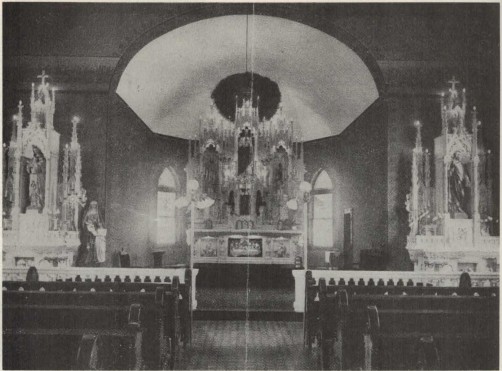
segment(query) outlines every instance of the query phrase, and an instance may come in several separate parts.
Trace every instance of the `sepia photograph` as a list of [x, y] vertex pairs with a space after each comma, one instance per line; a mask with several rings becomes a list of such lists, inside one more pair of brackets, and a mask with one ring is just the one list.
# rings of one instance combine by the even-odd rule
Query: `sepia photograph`
[[241, 3], [181, 2], [2, 2], [3, 81], [2, 231], [2, 370], [499, 370], [500, 249], [500, 3], [427, 3], [245, 2]]

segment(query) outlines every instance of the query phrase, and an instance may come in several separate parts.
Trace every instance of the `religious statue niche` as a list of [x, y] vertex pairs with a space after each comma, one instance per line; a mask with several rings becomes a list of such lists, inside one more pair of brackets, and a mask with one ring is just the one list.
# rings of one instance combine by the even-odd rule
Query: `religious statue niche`
[[284, 185], [287, 185], [288, 167], [288, 155], [287, 151], [282, 144], [280, 144], [274, 154], [272, 161], [273, 181], [273, 185], [276, 190], [283, 189]]
[[249, 165], [252, 165], [253, 156], [254, 138], [250, 128], [247, 126], [245, 126], [240, 133], [238, 139], [238, 175], [242, 174], [248, 170], [251, 170]]
[[23, 156], [22, 161], [26, 163], [26, 172], [23, 177], [24, 189], [27, 190], [22, 196], [21, 200], [22, 204], [21, 209], [24, 210], [28, 209], [33, 210], [37, 210], [40, 214], [44, 208], [45, 200], [45, 173], [46, 169], [44, 156], [40, 149], [36, 146], [32, 144], [32, 155], [31, 159]]
[[[456, 271], [464, 266], [475, 267], [475, 271], [488, 271], [488, 259], [498, 259], [499, 239], [496, 235], [497, 211], [493, 202], [493, 190], [491, 151], [485, 151], [480, 135], [481, 123], [477, 118], [476, 106], [471, 109], [469, 124], [466, 119], [467, 109], [466, 89], [457, 90], [458, 81], [453, 79], [448, 93], [440, 95], [442, 134], [434, 140], [434, 149], [432, 153], [422, 147], [421, 124], [418, 120], [415, 124], [417, 132], [413, 155], [411, 192], [407, 195], [406, 208], [409, 214], [410, 233], [408, 237], [407, 247], [416, 270], [443, 270]], [[484, 251], [481, 256], [478, 251]]]
[[249, 216], [251, 211], [250, 208], [251, 196], [249, 190], [250, 189], [242, 188], [240, 194], [240, 198], [239, 196], [240, 202], [239, 207], [241, 217], [242, 216]]
[[266, 204], [263, 198], [261, 190], [256, 191], [256, 205], [255, 207], [257, 219], [260, 224], [264, 224], [265, 218], [265, 211]]
[[229, 193], [228, 201], [227, 204], [228, 212], [228, 216], [230, 216], [234, 215], [235, 209], [235, 201], [234, 192], [232, 189]]
[[449, 189], [448, 210], [452, 219], [458, 218], [461, 219], [471, 218], [471, 182], [469, 158], [458, 151], [452, 155], [452, 158], [448, 168], [448, 185]]
[[86, 201], [85, 192], [81, 184], [81, 167], [80, 146], [77, 139], [77, 130], [78, 118], [72, 119], [73, 127], [71, 142], [64, 148], [63, 173], [59, 173], [60, 157], [60, 134], [54, 130], [54, 119], [56, 96], [54, 88], [49, 89], [48, 76], [43, 72], [39, 77], [42, 81], [36, 90], [32, 83], [30, 102], [30, 121], [24, 119], [22, 102], [19, 102], [18, 111], [13, 120], [10, 142], [4, 145], [4, 166], [3, 223], [3, 261], [6, 266], [12, 266], [20, 262], [30, 262], [37, 265], [46, 264], [52, 266], [63, 265], [68, 266], [73, 264], [73, 255], [80, 243], [79, 233], [80, 229], [79, 216]]
[[203, 165], [203, 176], [202, 189], [204, 193], [213, 198], [217, 197], [217, 192], [219, 188], [220, 164], [219, 159], [219, 155], [216, 147], [213, 143], [209, 143], [206, 147], [202, 157]]
[[[299, 137], [294, 135], [293, 122], [287, 120], [281, 107], [271, 119], [260, 119], [258, 107], [253, 105], [250, 95], [240, 101], [236, 96], [236, 108], [234, 121], [224, 119], [211, 105], [211, 111], [207, 118], [201, 120], [196, 138], [189, 140], [189, 161], [186, 168], [187, 178], [197, 180], [202, 186], [200, 192], [211, 196], [217, 202], [210, 208], [218, 211], [212, 212], [214, 229], [222, 226], [251, 225], [255, 228], [276, 229], [277, 219], [273, 219], [279, 211], [274, 209], [284, 198], [289, 200], [298, 198], [299, 185], [303, 180], [305, 171], [303, 161], [303, 155], [299, 156], [301, 143]], [[290, 227], [303, 228], [297, 223], [291, 223]], [[293, 210], [291, 214], [297, 214], [299, 210]], [[293, 220], [303, 220], [294, 216]], [[247, 223], [235, 223], [241, 220]]]

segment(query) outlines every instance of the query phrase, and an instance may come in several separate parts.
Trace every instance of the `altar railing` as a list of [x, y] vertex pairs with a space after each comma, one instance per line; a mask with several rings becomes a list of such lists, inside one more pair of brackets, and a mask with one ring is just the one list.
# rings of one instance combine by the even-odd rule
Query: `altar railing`
[[[414, 271], [352, 271], [330, 270], [311, 270], [312, 276], [318, 283], [319, 278], [324, 278], [328, 284], [331, 281], [337, 284], [344, 282], [345, 286], [352, 282], [356, 285], [388, 285], [392, 281], [393, 285], [403, 284], [405, 286], [409, 286], [430, 285], [440, 287], [458, 287], [461, 273], [457, 272], [453, 273], [426, 272]], [[292, 272], [295, 279], [295, 294], [294, 311], [299, 312], [304, 312], [305, 288], [305, 270], [293, 270]], [[500, 273], [481, 273], [471, 272], [470, 274], [472, 287], [499, 287]]]
[[[180, 284], [185, 284], [185, 268], [130, 268], [68, 267], [62, 268], [57, 267], [53, 268], [37, 268], [40, 281], [51, 281], [71, 279], [74, 281], [78, 278], [83, 281], [89, 280], [94, 281], [98, 279], [104, 281], [109, 279], [113, 281], [118, 277], [123, 282], [165, 282], [169, 280], [171, 283], [174, 276], [178, 276]], [[13, 267], [2, 269], [2, 276], [4, 281], [25, 281], [28, 270], [28, 267]], [[192, 309], [196, 309], [197, 305], [196, 299], [196, 277], [198, 273], [198, 269], [192, 269], [192, 275], [191, 279], [192, 283]]]

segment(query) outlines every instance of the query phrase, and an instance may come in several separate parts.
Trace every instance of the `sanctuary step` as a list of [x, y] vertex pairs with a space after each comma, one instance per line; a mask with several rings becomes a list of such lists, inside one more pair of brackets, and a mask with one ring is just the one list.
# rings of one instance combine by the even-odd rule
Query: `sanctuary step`
[[235, 264], [196, 264], [196, 268], [200, 268], [197, 278], [197, 287], [244, 287], [281, 288], [290, 288], [294, 287], [294, 280], [291, 267], [276, 265]]
[[294, 293], [294, 288], [282, 288], [234, 287], [230, 288], [220, 287], [203, 287], [198, 289], [196, 294], [198, 305], [198, 310], [237, 310], [264, 311], [268, 310], [273, 311], [293, 311]]
[[[226, 266], [201, 267], [197, 281], [198, 286], [196, 295], [198, 306], [194, 318], [209, 319], [245, 319], [246, 315], [256, 319], [276, 319], [295, 318], [293, 308], [293, 303], [295, 298], [294, 281], [290, 270], [277, 266], [225, 265]], [[288, 317], [288, 313], [293, 314]]]

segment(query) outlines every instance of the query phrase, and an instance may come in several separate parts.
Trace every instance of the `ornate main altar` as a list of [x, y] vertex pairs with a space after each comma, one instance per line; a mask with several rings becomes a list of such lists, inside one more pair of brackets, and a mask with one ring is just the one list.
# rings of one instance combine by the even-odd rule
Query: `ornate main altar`
[[240, 263], [301, 265], [305, 258], [304, 234], [306, 211], [305, 192], [310, 191], [308, 183], [304, 182], [303, 146], [300, 140], [302, 134], [294, 131], [292, 122], [287, 120], [281, 107], [271, 119], [260, 119], [258, 104], [254, 105], [251, 98], [246, 97], [239, 102], [236, 96], [235, 116], [233, 121], [224, 118], [212, 107], [208, 117], [200, 120], [198, 135], [189, 142], [189, 160], [185, 170], [188, 178], [187, 192], [196, 200], [191, 230], [186, 233], [193, 236], [193, 246], [192, 259], [194, 263]]
[[[8, 145], [4, 144], [3, 157], [3, 266], [27, 266], [34, 265], [40, 267], [72, 266], [73, 258], [80, 243], [80, 225], [79, 216], [86, 201], [86, 192], [81, 185], [81, 151], [77, 136], [78, 117], [74, 117], [72, 121], [73, 128], [71, 141], [60, 152], [60, 135], [54, 128], [54, 116], [56, 104], [55, 88], [50, 89], [44, 72], [38, 77], [42, 80], [37, 90], [32, 83], [30, 103], [31, 114], [29, 120], [24, 120], [22, 101], [18, 106], [18, 112], [13, 118], [12, 134]], [[62, 162], [62, 173], [58, 172]]]
[[458, 91], [456, 87], [457, 82], [454, 78], [451, 82], [451, 87], [446, 95], [442, 94], [440, 110], [442, 122], [442, 134], [434, 140], [434, 149], [433, 154], [422, 147], [421, 124], [418, 120], [415, 124], [417, 132], [412, 165], [412, 184], [411, 193], [407, 195], [406, 207], [409, 214], [410, 233], [407, 239], [407, 248], [416, 271], [455, 272], [459, 271], [492, 272], [499, 272], [499, 255], [500, 241], [497, 235], [497, 213], [493, 201], [492, 156], [490, 150], [485, 149], [480, 135], [481, 123], [477, 118], [476, 106], [467, 116], [466, 90]]

